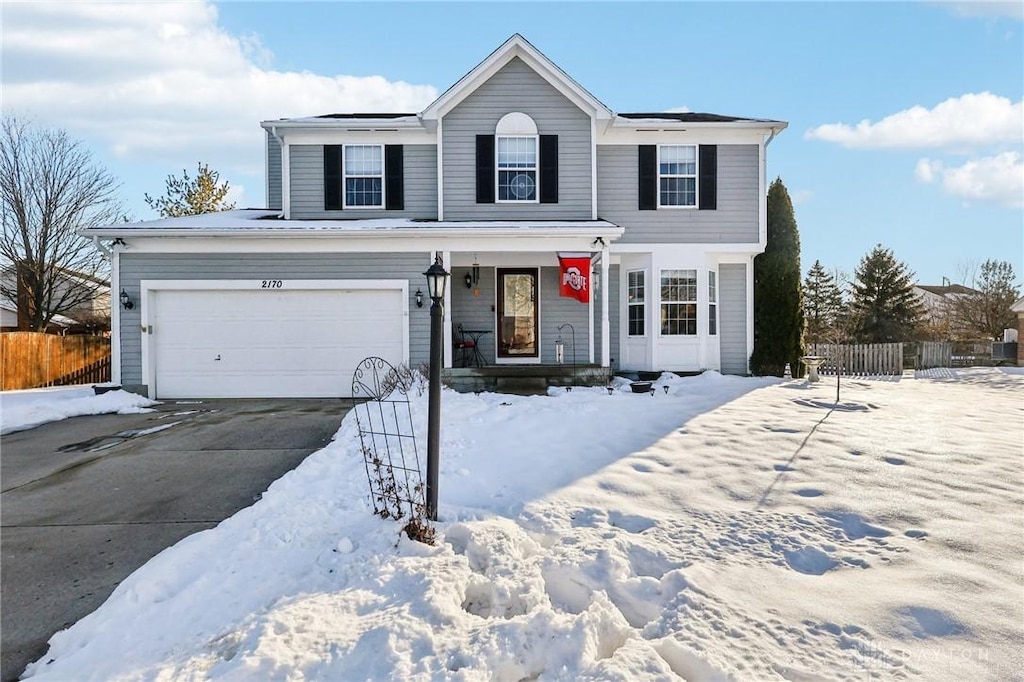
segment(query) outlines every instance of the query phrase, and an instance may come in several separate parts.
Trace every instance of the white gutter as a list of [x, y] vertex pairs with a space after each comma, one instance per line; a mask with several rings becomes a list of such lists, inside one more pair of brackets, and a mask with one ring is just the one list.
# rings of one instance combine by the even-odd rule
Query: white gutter
[[547, 229], [535, 227], [469, 228], [392, 228], [345, 230], [302, 229], [250, 230], [228, 229], [223, 230], [203, 229], [132, 229], [128, 231], [102, 231], [93, 238], [117, 236], [126, 239], [142, 237], [185, 237], [204, 238], [208, 237], [267, 238], [310, 238], [323, 239], [328, 237], [361, 238], [379, 238], [384, 235], [399, 237], [422, 236], [459, 238], [474, 237], [530, 237], [545, 236], [568, 237], [588, 237], [592, 239], [598, 236], [615, 238], [622, 235], [625, 229], [619, 225], [582, 227], [554, 227]]

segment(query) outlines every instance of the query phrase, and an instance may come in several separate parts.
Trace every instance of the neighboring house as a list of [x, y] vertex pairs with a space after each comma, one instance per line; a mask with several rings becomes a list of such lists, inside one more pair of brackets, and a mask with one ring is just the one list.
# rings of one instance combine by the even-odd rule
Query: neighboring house
[[[746, 375], [753, 342], [752, 262], [766, 242], [766, 148], [786, 122], [695, 113], [614, 113], [519, 35], [513, 36], [420, 113], [343, 114], [265, 121], [268, 208], [85, 229], [111, 250], [114, 292], [124, 291], [133, 307], [114, 307], [115, 381], [154, 397], [347, 396], [355, 364], [370, 354], [416, 367], [429, 359], [429, 307], [423, 274], [438, 253], [452, 275], [445, 301], [446, 367], [461, 358], [452, 350], [462, 328], [476, 331], [484, 361], [496, 365], [554, 365], [560, 325], [573, 324], [577, 361], [612, 370], [714, 370]], [[559, 255], [583, 257], [560, 267]], [[559, 296], [562, 282], [579, 298]]]
[[913, 290], [920, 300], [925, 310], [925, 322], [932, 335], [944, 339], [959, 338], [963, 336], [971, 336], [970, 331], [958, 328], [951, 313], [951, 305], [960, 297], [979, 295], [980, 291], [958, 284], [949, 284], [945, 282], [941, 285], [915, 285]]
[[18, 330], [18, 317], [17, 306], [12, 302], [6, 299], [0, 299], [0, 331], [5, 332]]
[[[54, 302], [75, 300], [80, 302], [52, 317], [46, 330], [47, 333], [92, 333], [109, 329], [111, 313], [109, 280], [64, 269], [56, 282], [52, 298]], [[4, 311], [3, 331], [29, 331], [31, 323], [30, 316], [11, 299], [5, 299], [1, 307]], [[26, 294], [16, 276], [16, 270], [12, 265], [0, 269], [3, 290], [17, 295], [17, 300], [23, 300]], [[14, 312], [13, 324], [9, 325], [8, 308]]]
[[1024, 297], [1020, 297], [1011, 307], [1011, 310], [1016, 313], [1017, 319], [1017, 365], [1024, 368]]

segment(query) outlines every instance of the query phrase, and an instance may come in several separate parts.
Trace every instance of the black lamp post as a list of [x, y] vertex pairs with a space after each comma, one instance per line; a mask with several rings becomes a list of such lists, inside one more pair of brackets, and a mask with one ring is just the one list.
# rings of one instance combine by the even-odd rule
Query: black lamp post
[[427, 471], [426, 496], [426, 514], [431, 521], [437, 521], [440, 418], [441, 399], [440, 390], [440, 378], [443, 344], [443, 300], [449, 274], [444, 268], [440, 254], [436, 253], [434, 262], [424, 274], [427, 280], [428, 294], [432, 302], [430, 310], [430, 346], [428, 412]]

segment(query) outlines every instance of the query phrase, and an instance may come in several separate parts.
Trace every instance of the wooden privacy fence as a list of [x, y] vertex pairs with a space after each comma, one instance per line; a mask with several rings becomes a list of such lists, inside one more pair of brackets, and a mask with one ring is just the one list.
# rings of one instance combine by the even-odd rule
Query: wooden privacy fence
[[952, 344], [949, 342], [921, 342], [917, 344], [918, 352], [916, 369], [924, 369], [952, 366]]
[[900, 375], [903, 370], [903, 343], [887, 343], [881, 344], [838, 345], [832, 344], [810, 344], [809, 354], [828, 358], [821, 366], [818, 373], [834, 376], [839, 371], [844, 375]]
[[82, 335], [62, 336], [33, 332], [0, 332], [0, 390], [13, 390], [49, 386], [110, 381], [110, 340], [102, 337]]

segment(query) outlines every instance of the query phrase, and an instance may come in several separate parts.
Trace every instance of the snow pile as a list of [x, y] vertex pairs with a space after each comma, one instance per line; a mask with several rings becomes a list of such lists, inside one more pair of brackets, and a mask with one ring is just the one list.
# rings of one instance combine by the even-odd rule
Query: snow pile
[[[52, 639], [49, 654], [28, 669], [35, 679], [156, 680], [202, 679], [705, 680], [750, 679], [1010, 679], [1022, 668], [1022, 454], [1021, 375], [995, 370], [957, 370], [957, 378], [843, 381], [842, 403], [834, 404], [834, 386], [704, 375], [693, 378], [662, 377], [654, 395], [580, 388], [543, 397], [444, 394], [439, 543], [431, 548], [403, 538], [396, 523], [371, 517], [354, 419], [347, 418], [334, 442], [273, 485], [258, 504], [166, 551], [123, 582], [102, 608]], [[425, 434], [425, 397], [412, 401], [414, 423]]]
[[141, 396], [121, 390], [116, 390], [97, 395], [91, 386], [70, 388], [66, 387], [0, 392], [0, 435], [37, 427], [42, 424], [77, 416], [111, 413], [127, 414], [152, 411], [146, 408], [157, 403]]

